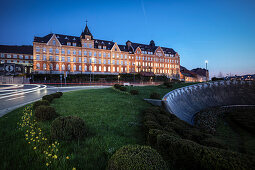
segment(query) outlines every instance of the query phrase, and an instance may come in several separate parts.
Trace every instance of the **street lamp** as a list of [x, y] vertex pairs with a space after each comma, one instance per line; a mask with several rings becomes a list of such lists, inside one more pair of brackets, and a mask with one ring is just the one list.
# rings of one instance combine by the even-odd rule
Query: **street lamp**
[[[91, 83], [91, 79], [92, 67], [92, 63], [94, 63], [94, 58], [92, 56], [90, 64], [90, 81]], [[94, 75], [93, 74], [93, 76], [94, 76]]]
[[206, 72], [206, 81], [208, 81], [208, 77], [209, 77], [207, 68], [208, 62], [208, 60], [205, 60]]
[[118, 75], [118, 82], [119, 84], [120, 75]]

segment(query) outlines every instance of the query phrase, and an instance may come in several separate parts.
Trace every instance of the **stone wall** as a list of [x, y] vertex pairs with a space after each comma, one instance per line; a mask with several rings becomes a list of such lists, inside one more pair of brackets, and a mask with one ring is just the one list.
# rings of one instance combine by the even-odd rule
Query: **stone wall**
[[166, 94], [163, 98], [164, 105], [169, 112], [176, 115], [179, 118], [193, 125], [193, 118], [196, 113], [204, 109], [211, 107], [221, 106], [236, 105], [255, 105], [255, 82], [241, 81], [218, 81], [214, 82], [202, 83], [188, 86], [174, 90]]

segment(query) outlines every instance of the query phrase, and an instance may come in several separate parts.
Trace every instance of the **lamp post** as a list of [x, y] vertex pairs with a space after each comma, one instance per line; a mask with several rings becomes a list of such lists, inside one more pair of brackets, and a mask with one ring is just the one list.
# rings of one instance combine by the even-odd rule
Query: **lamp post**
[[[92, 56], [90, 64], [90, 81], [91, 83], [91, 79], [92, 69], [92, 65], [94, 62], [94, 58]], [[94, 78], [94, 73], [93, 76]], [[93, 80], [94, 82], [94, 79]]]
[[118, 75], [118, 82], [119, 84], [120, 75]]
[[206, 72], [206, 81], [208, 81], [208, 77], [209, 77], [207, 68], [208, 62], [208, 60], [205, 60]]

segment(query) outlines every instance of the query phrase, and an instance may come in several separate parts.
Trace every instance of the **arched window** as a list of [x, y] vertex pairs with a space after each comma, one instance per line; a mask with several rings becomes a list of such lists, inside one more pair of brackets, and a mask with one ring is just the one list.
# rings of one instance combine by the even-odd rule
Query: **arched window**
[[92, 66], [89, 66], [89, 71], [92, 71]]
[[56, 70], [59, 70], [59, 66], [60, 65], [56, 64]]
[[70, 71], [71, 67], [69, 63], [68, 66], [68, 71]]
[[84, 71], [87, 71], [87, 66], [85, 64]]
[[94, 66], [94, 71], [97, 71], [97, 66]]
[[82, 69], [81, 65], [79, 65], [79, 71], [83, 70]]
[[53, 64], [50, 64], [50, 70], [53, 70]]
[[106, 66], [104, 66], [104, 72], [106, 72]]
[[65, 70], [65, 66], [66, 65], [62, 64], [62, 70]]
[[76, 71], [76, 65], [74, 63], [73, 67], [73, 71]]
[[99, 66], [99, 70], [101, 73], [101, 66]]
[[44, 62], [43, 66], [43, 70], [46, 70], [46, 64]]
[[108, 72], [111, 72], [110, 65], [108, 68]]

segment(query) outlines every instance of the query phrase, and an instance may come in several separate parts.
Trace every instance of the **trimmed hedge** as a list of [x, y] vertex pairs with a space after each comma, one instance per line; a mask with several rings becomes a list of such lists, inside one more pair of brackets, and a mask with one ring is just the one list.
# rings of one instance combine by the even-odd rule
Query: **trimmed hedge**
[[164, 82], [163, 85], [164, 85], [168, 88], [173, 88], [173, 83], [171, 82]]
[[120, 89], [121, 85], [119, 84], [114, 84], [114, 88], [119, 89]]
[[53, 107], [49, 106], [41, 105], [37, 107], [36, 107], [35, 111], [35, 115], [36, 119], [40, 121], [51, 120], [57, 117], [58, 115]]
[[39, 106], [41, 105], [48, 106], [51, 104], [46, 100], [40, 100], [35, 102], [34, 101], [33, 108], [34, 109], [35, 109]]
[[164, 155], [166, 155], [168, 160], [173, 163], [175, 167], [182, 169], [240, 169], [253, 169], [255, 165], [255, 161], [254, 157], [252, 157], [235, 152], [233, 152], [221, 149], [208, 147], [200, 145], [192, 141], [178, 138], [165, 134], [161, 134], [157, 136], [157, 146], [160, 151]]
[[47, 100], [50, 104], [54, 98], [52, 95], [46, 95], [42, 97], [42, 100]]
[[137, 90], [132, 90], [131, 89], [130, 94], [134, 95], [138, 95], [139, 93], [139, 91]]
[[107, 169], [110, 170], [129, 170], [127, 169], [134, 170], [149, 170], [147, 169], [154, 170], [166, 170], [168, 169], [166, 164], [159, 153], [154, 149], [148, 146], [131, 145], [127, 145], [122, 147], [113, 154], [113, 155], [108, 162], [108, 166]]
[[160, 96], [161, 95], [155, 92], [154, 92], [150, 94], [150, 99], [161, 99]]
[[80, 139], [84, 137], [87, 133], [87, 129], [86, 129], [84, 120], [78, 117], [74, 116], [67, 116], [65, 117], [60, 117], [54, 120], [51, 125], [51, 136], [53, 139], [68, 140]]
[[52, 98], [60, 98], [61, 96], [61, 94], [59, 93], [54, 93], [50, 95], [54, 97]]
[[121, 91], [126, 91], [128, 89], [126, 87], [122, 86], [119, 88]]
[[55, 92], [61, 96], [64, 94], [61, 92]]

